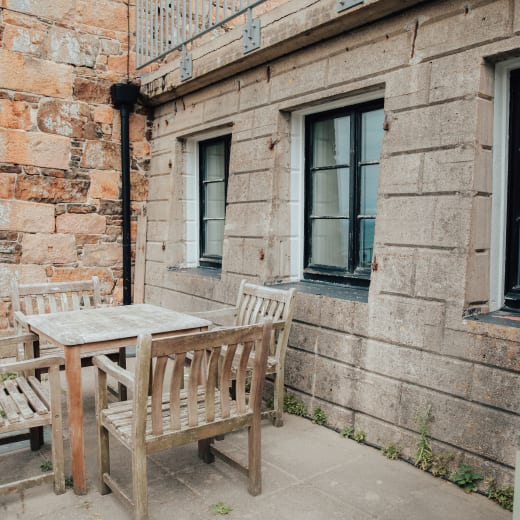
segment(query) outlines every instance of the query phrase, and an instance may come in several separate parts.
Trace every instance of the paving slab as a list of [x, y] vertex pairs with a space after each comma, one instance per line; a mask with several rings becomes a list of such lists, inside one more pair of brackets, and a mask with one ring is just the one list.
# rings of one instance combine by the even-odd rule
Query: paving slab
[[[263, 493], [255, 498], [247, 494], [247, 477], [218, 459], [209, 466], [198, 458], [196, 444], [185, 446], [149, 457], [148, 468], [150, 519], [208, 520], [217, 518], [210, 509], [213, 504], [221, 501], [233, 509], [225, 518], [241, 520], [511, 520], [512, 515], [481, 495], [465, 493], [455, 485], [432, 476], [403, 461], [392, 461], [384, 457], [379, 450], [342, 438], [338, 433], [303, 418], [286, 415], [284, 427], [276, 428], [265, 420], [262, 427]], [[96, 453], [92, 369], [84, 369], [86, 454], [88, 493], [84, 496], [76, 496], [70, 488], [64, 495], [55, 496], [50, 485], [43, 485], [15, 495], [0, 497], [0, 520], [76, 519], [81, 520], [125, 520], [133, 518], [130, 512], [112, 494], [101, 496], [96, 489]], [[7, 481], [6, 476], [11, 474], [39, 473], [42, 461], [50, 459], [50, 449], [47, 443], [40, 452], [32, 453], [21, 442], [9, 450], [3, 447], [0, 453], [0, 481]], [[130, 491], [130, 459], [125, 448], [113, 442], [111, 446], [112, 470]], [[246, 460], [247, 436], [244, 432], [237, 432], [216, 443], [217, 447], [238, 459]], [[68, 433], [65, 428], [65, 447], [68, 455]], [[66, 460], [66, 474], [70, 473], [70, 461]]]

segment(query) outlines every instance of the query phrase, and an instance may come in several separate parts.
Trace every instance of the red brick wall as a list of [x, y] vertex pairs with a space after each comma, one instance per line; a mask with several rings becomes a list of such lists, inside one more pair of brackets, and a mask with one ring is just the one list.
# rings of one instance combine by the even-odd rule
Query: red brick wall
[[[127, 4], [119, 0], [0, 0], [0, 296], [5, 297], [8, 279], [15, 273], [23, 282], [78, 279], [97, 275], [102, 279], [103, 293], [118, 300], [122, 298], [120, 127], [119, 112], [111, 106], [109, 89], [113, 83], [126, 81], [128, 52]], [[132, 146], [131, 171], [133, 220], [146, 199], [148, 189], [146, 177], [149, 149], [146, 138], [147, 120], [145, 111], [138, 107], [130, 120]], [[133, 75], [134, 54], [130, 52], [129, 67]], [[133, 29], [133, 0], [131, 0], [131, 25]]]

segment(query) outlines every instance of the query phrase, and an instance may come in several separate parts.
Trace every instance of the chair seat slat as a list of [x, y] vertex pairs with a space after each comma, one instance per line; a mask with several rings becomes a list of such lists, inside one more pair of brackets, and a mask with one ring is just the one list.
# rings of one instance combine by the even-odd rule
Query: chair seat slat
[[19, 387], [15, 379], [12, 379], [5, 381], [5, 387], [17, 408], [19, 413], [23, 419], [28, 419], [32, 418], [35, 414], [33, 410], [29, 406], [27, 399]]

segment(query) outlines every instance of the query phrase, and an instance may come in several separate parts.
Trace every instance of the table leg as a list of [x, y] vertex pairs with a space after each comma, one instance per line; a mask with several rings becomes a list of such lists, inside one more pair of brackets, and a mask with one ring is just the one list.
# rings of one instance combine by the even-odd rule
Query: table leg
[[75, 493], [79, 495], [83, 495], [87, 493], [86, 486], [84, 447], [83, 414], [82, 392], [81, 379], [81, 371], [80, 348], [76, 347], [64, 346], [66, 364], [65, 369], [68, 388], [67, 400], [71, 458], [73, 485]]

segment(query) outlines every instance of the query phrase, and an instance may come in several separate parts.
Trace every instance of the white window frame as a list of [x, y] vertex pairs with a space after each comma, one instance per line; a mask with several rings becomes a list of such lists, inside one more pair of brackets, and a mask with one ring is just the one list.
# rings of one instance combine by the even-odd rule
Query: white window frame
[[200, 217], [199, 182], [199, 142], [215, 138], [226, 136], [231, 134], [231, 128], [221, 129], [200, 133], [195, 137], [185, 138], [185, 167], [184, 180], [185, 186], [184, 215], [185, 235], [186, 239], [185, 246], [185, 267], [190, 268], [199, 267], [200, 251], [200, 227], [199, 223]]
[[384, 89], [378, 89], [373, 91], [335, 100], [324, 104], [316, 105], [292, 112], [291, 117], [291, 158], [290, 181], [290, 279], [296, 281], [303, 279], [304, 263], [304, 244], [305, 194], [304, 190], [305, 182], [304, 160], [305, 156], [305, 117], [309, 115], [377, 100], [384, 99]]
[[496, 64], [495, 75], [493, 148], [492, 221], [492, 230], [490, 250], [490, 289], [489, 310], [494, 311], [503, 307], [505, 300], [504, 296], [505, 276], [507, 215], [508, 177], [509, 120], [510, 84], [510, 71], [520, 68], [520, 59], [516, 58]]

